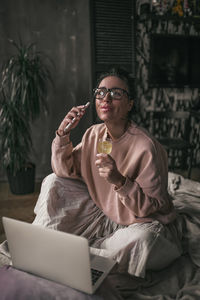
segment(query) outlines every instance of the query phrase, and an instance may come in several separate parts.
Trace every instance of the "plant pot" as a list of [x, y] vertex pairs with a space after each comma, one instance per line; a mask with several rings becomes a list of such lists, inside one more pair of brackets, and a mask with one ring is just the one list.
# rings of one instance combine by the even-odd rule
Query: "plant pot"
[[35, 184], [35, 165], [32, 163], [30, 163], [25, 167], [19, 171], [14, 175], [13, 175], [9, 169], [8, 167], [7, 171], [7, 175], [11, 192], [14, 194], [22, 195], [32, 193], [34, 192]]

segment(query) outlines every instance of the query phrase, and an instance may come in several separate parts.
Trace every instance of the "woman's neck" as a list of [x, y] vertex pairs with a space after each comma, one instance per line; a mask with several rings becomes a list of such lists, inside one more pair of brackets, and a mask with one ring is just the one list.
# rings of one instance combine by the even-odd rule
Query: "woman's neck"
[[107, 126], [109, 136], [114, 140], [116, 140], [120, 138], [125, 132], [127, 129], [129, 125], [129, 121], [128, 120], [124, 120], [124, 123], [120, 122], [120, 124], [118, 123], [105, 122], [106, 128]]

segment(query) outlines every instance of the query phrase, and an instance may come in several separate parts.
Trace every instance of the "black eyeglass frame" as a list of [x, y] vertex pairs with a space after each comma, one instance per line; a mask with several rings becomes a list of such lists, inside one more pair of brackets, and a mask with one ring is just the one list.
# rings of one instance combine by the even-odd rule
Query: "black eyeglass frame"
[[[94, 95], [94, 99], [103, 100], [109, 91], [110, 94], [113, 90], [119, 90], [123, 92], [123, 94], [127, 94], [127, 95], [130, 100], [130, 95], [126, 90], [121, 88], [116, 88], [118, 87], [114, 88], [108, 89], [104, 87], [100, 88], [102, 87], [98, 87], [93, 89]], [[106, 92], [106, 93], [103, 98], [97, 98], [95, 94], [95, 93], [98, 89], [103, 90], [107, 91]], [[111, 98], [114, 99], [115, 99], [114, 97], [113, 98], [111, 94]], [[121, 100], [121, 97], [120, 99], [116, 99], [117, 100]]]

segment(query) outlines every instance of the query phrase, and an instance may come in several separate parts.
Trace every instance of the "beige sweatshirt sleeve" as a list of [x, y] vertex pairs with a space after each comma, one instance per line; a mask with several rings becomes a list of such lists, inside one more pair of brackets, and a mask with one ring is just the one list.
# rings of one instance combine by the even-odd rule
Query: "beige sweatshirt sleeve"
[[129, 179], [127, 177], [125, 185], [119, 190], [116, 192], [120, 195], [119, 199], [123, 204], [128, 209], [133, 212], [133, 214], [137, 217], [143, 218], [151, 216], [155, 213], [160, 212], [160, 214], [163, 210], [163, 213], [170, 212], [169, 197], [165, 192], [165, 195], [160, 193], [161, 187], [158, 185], [152, 189], [148, 190], [142, 189], [140, 185], [135, 181], [133, 182]]
[[57, 176], [64, 177], [68, 178], [66, 177], [81, 179], [81, 170], [80, 166], [81, 156], [81, 144], [82, 143], [78, 144], [74, 149], [72, 143], [70, 140], [69, 135], [63, 136], [61, 137], [56, 134], [56, 136], [53, 141], [52, 144], [52, 149], [51, 162], [52, 168], [54, 172]]
[[162, 147], [158, 149], [154, 147], [149, 148], [146, 152], [145, 157], [148, 159], [145, 159], [145, 164], [138, 158], [142, 167], [140, 172], [135, 179], [126, 177], [126, 182], [120, 189], [116, 190], [119, 196], [120, 201], [131, 211], [138, 217], [143, 218], [150, 216], [158, 212], [161, 213], [169, 213], [173, 207], [170, 196], [167, 191], [167, 180], [168, 174], [166, 153]]

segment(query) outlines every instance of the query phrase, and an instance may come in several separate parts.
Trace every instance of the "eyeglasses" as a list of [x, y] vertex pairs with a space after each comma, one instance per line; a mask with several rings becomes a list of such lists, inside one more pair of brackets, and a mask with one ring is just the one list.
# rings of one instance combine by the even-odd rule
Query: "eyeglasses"
[[107, 89], [103, 87], [102, 88], [98, 88], [94, 89], [94, 96], [95, 98], [100, 100], [104, 99], [104, 98], [109, 91], [111, 98], [117, 100], [121, 100], [124, 94], [128, 94], [127, 95], [129, 98], [129, 93], [125, 90], [121, 88], [115, 88]]

